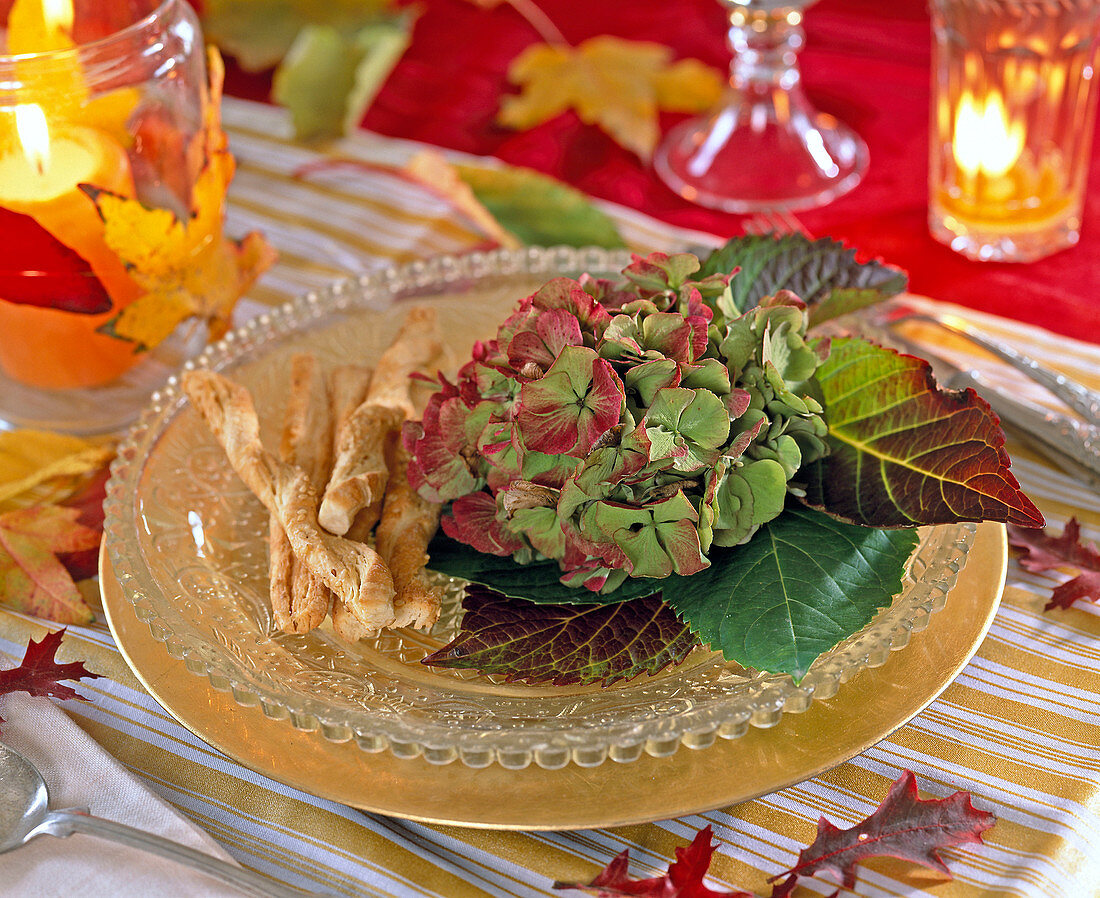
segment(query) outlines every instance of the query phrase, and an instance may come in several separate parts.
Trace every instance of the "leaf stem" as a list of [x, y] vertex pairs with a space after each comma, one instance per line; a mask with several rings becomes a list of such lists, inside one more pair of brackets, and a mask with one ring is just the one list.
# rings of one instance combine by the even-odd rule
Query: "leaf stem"
[[570, 43], [544, 11], [532, 0], [505, 0], [514, 10], [528, 22], [545, 42], [551, 45], [569, 47]]

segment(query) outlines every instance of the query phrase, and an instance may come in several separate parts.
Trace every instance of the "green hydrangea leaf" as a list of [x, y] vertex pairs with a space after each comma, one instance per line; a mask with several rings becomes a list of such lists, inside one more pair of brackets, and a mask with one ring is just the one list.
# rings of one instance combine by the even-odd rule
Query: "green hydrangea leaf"
[[512, 598], [523, 599], [539, 604], [612, 604], [654, 594], [660, 591], [665, 581], [640, 578], [629, 578], [614, 591], [604, 594], [593, 592], [587, 589], [567, 586], [560, 582], [561, 572], [557, 560], [540, 560], [522, 565], [511, 558], [485, 554], [445, 536], [438, 534], [427, 549], [430, 557], [429, 568], [449, 576], [460, 578], [486, 587]]
[[811, 324], [817, 324], [835, 316], [880, 301], [905, 290], [908, 280], [902, 271], [877, 261], [860, 263], [855, 260], [855, 251], [830, 238], [812, 240], [800, 234], [774, 235], [776, 234], [739, 236], [713, 252], [704, 262], [698, 277], [741, 269], [731, 280], [728, 294], [718, 299], [718, 309], [730, 319], [758, 305], [761, 299], [785, 289], [793, 292], [810, 306]]
[[526, 245], [551, 246], [560, 245], [620, 248], [626, 245], [612, 219], [593, 204], [583, 193], [564, 183], [533, 170], [521, 167], [492, 168], [458, 165], [457, 170], [461, 179], [471, 188], [477, 198], [503, 227]]
[[698, 642], [692, 633], [657, 596], [609, 605], [537, 605], [516, 601], [485, 590], [472, 590], [463, 601], [464, 613], [459, 634], [447, 645], [425, 658], [423, 663], [444, 668], [476, 669], [486, 674], [504, 674], [508, 680], [561, 685], [608, 683], [645, 673], [654, 674], [669, 665], [681, 662]]
[[834, 339], [831, 354], [816, 373], [827, 410], [829, 455], [802, 472], [807, 479], [806, 502], [833, 515], [873, 526], [893, 527], [966, 521], [991, 520], [1041, 528], [1044, 519], [1010, 472], [1003, 431], [988, 404], [971, 390], [953, 391], [939, 389], [927, 362], [855, 337]]
[[665, 582], [664, 595], [668, 603], [702, 641], [743, 666], [791, 675], [798, 682], [816, 658], [867, 624], [899, 592], [906, 562], [919, 540], [914, 530], [881, 530], [844, 523], [808, 508], [792, 506], [776, 519], [764, 525], [748, 543], [731, 549], [711, 551], [711, 567], [694, 575]]

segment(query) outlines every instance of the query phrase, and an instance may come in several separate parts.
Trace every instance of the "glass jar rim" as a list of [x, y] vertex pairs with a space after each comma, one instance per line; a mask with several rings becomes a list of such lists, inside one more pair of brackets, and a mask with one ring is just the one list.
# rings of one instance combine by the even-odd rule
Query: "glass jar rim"
[[88, 53], [97, 54], [109, 51], [112, 46], [124, 44], [138, 34], [146, 29], [156, 20], [165, 16], [173, 8], [184, 4], [184, 0], [163, 0], [154, 9], [130, 24], [107, 35], [88, 42], [76, 43], [69, 48], [17, 54], [0, 54], [0, 72], [9, 67], [33, 61], [40, 65], [48, 65], [54, 61], [61, 61], [75, 58]]

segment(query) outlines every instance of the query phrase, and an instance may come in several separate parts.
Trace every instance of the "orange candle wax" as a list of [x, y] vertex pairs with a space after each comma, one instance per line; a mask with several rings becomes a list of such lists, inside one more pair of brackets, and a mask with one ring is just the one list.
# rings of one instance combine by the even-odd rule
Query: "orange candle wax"
[[31, 103], [20, 107], [20, 139], [0, 157], [0, 205], [32, 217], [50, 233], [85, 259], [112, 300], [112, 310], [93, 315], [0, 301], [0, 366], [8, 376], [35, 387], [64, 388], [92, 386], [112, 381], [137, 361], [132, 344], [95, 331], [141, 293], [118, 258], [104, 243], [104, 226], [92, 201], [77, 185], [87, 183], [124, 195], [133, 195], [133, 182], [126, 153], [118, 143], [102, 131], [87, 127], [59, 126], [51, 134], [39, 107]]

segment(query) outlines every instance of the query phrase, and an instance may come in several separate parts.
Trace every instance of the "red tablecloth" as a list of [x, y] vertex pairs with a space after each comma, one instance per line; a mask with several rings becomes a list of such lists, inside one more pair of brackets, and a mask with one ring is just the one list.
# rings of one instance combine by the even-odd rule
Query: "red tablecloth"
[[[930, 30], [923, 0], [821, 0], [806, 15], [807, 45], [801, 56], [805, 82], [813, 101], [858, 129], [870, 146], [870, 172], [856, 189], [827, 207], [799, 215], [811, 233], [839, 237], [865, 254], [881, 257], [908, 270], [913, 291], [1042, 325], [1055, 331], [1096, 341], [1100, 324], [1100, 165], [1093, 164], [1082, 241], [1077, 247], [1028, 266], [969, 262], [931, 239], [927, 229], [927, 154]], [[740, 218], [692, 206], [668, 190], [645, 165], [570, 112], [527, 132], [513, 132], [493, 122], [501, 95], [512, 90], [504, 77], [509, 62], [526, 46], [541, 39], [507, 4], [484, 10], [469, 0], [416, 0], [422, 10], [410, 46], [362, 122], [370, 130], [480, 154], [539, 169], [574, 184], [590, 194], [636, 208], [668, 222], [726, 236], [741, 233]], [[694, 57], [723, 68], [728, 64], [723, 11], [714, 0], [635, 0], [629, 3], [601, 3], [590, 0], [539, 0], [539, 4], [572, 43], [603, 33], [667, 43], [681, 56]], [[230, 69], [230, 92], [255, 99], [266, 98], [268, 79]], [[678, 117], [666, 116], [661, 125], [670, 126]]]

